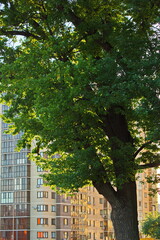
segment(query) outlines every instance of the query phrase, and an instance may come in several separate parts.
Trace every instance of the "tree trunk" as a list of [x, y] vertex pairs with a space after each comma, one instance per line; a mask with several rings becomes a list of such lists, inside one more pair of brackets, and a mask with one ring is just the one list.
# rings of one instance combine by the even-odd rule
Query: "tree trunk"
[[139, 240], [138, 225], [136, 210], [137, 209], [133, 209], [131, 205], [126, 204], [126, 206], [116, 206], [112, 207], [111, 219], [113, 224], [114, 230], [115, 232], [116, 240]]
[[111, 218], [114, 228], [115, 232], [116, 240], [139, 240], [138, 222], [137, 203], [136, 183], [134, 182], [135, 181], [124, 184], [124, 186], [117, 192], [118, 202], [117, 200], [114, 205], [113, 203], [112, 206]]
[[134, 181], [130, 181], [132, 182], [125, 183], [120, 189], [116, 191], [112, 189], [111, 188], [110, 184], [106, 183], [104, 185], [101, 181], [101, 183], [94, 183], [94, 185], [97, 189], [99, 193], [103, 195], [109, 202], [112, 208], [111, 217], [115, 233], [116, 239], [117, 240], [139, 240], [138, 222], [137, 205], [137, 201], [136, 182]]

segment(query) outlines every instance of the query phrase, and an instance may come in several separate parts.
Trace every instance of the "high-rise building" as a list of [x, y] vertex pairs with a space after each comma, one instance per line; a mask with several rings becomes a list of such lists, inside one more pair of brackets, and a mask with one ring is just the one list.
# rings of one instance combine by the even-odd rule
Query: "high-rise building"
[[[15, 152], [15, 149], [17, 141], [20, 138], [21, 134], [15, 136], [9, 135], [4, 133], [8, 126], [7, 124], [1, 121], [0, 124], [0, 128], [1, 132], [0, 137], [0, 239], [2, 240], [6, 239], [7, 240], [15, 239], [14, 240], [21, 239], [25, 240], [29, 239], [30, 231], [30, 188], [31, 184], [30, 179], [30, 162], [27, 158], [28, 150], [24, 149], [20, 152]], [[2, 104], [0, 113], [4, 111], [8, 108]]]
[[[29, 149], [24, 149], [19, 152], [15, 150], [16, 145], [22, 134], [20, 134], [13, 136], [4, 132], [8, 127], [8, 125], [0, 120], [0, 128], [1, 132], [0, 137], [0, 240], [31, 240], [48, 239], [65, 240], [70, 239], [74, 240], [97, 239], [110, 239], [113, 237], [113, 230], [109, 219], [109, 206], [102, 196], [91, 186], [81, 189], [81, 191], [71, 196], [61, 196], [57, 194], [48, 187], [43, 185], [43, 179], [40, 175], [44, 171], [33, 162], [28, 160]], [[7, 106], [1, 104], [0, 109], [1, 113], [7, 110]]]

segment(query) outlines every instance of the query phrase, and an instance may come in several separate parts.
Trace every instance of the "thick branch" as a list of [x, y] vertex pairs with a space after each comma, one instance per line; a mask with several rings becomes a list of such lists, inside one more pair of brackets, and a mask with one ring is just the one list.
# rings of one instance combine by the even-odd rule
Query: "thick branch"
[[129, 143], [133, 144], [133, 139], [128, 129], [127, 121], [125, 116], [123, 113], [124, 110], [123, 107], [119, 106], [111, 106], [106, 113], [106, 115], [99, 115], [103, 123], [102, 126], [101, 126], [104, 131], [108, 137], [110, 139], [114, 137], [125, 143]]
[[117, 193], [109, 182], [103, 183], [105, 182], [97, 181], [93, 181], [93, 184], [95, 188], [96, 188], [99, 193], [100, 194], [101, 194], [106, 198], [108, 202], [112, 205], [119, 200], [118, 199], [116, 196]]
[[[84, 23], [84, 19], [79, 18], [72, 10], [69, 10], [69, 17], [73, 24], [77, 27], [81, 24]], [[103, 39], [102, 41], [101, 36], [99, 36], [100, 38], [95, 40], [96, 43], [101, 46], [104, 50], [108, 52], [112, 50], [113, 47], [112, 47], [110, 43], [106, 41], [107, 42], [103, 42]], [[93, 35], [97, 33], [97, 30], [92, 29], [88, 29], [90, 30], [87, 30], [85, 35], [86, 37], [90, 35]]]
[[134, 160], [138, 154], [148, 145], [152, 143], [152, 141], [149, 141], [145, 143], [135, 152], [134, 156]]

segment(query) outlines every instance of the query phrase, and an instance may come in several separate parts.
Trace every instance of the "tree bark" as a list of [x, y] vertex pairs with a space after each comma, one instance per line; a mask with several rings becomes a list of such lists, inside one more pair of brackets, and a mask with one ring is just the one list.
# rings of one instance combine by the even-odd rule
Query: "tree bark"
[[122, 186], [120, 190], [115, 191], [114, 195], [112, 190], [110, 193], [110, 189], [105, 188], [106, 184], [99, 184], [95, 183], [94, 185], [97, 189], [99, 193], [103, 195], [110, 204], [112, 208], [111, 214], [111, 218], [115, 232], [116, 240], [139, 240], [138, 220], [137, 205], [136, 181], [133, 181], [126, 183]]
[[112, 204], [112, 206], [111, 219], [114, 227], [116, 239], [119, 240], [139, 240], [138, 222], [137, 203], [137, 199], [136, 182], [134, 181], [130, 181], [132, 182], [125, 183], [120, 190], [117, 191], [117, 199], [119, 200], [114, 203], [116, 204]]
[[116, 240], [139, 240], [138, 224], [137, 217], [137, 211], [133, 205], [127, 203], [127, 201], [125, 206], [114, 204], [116, 205], [112, 206], [111, 218], [115, 232]]

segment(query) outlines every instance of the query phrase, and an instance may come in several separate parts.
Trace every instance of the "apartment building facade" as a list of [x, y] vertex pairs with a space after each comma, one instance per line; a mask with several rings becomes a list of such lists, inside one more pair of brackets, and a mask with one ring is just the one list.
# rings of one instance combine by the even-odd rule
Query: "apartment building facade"
[[[20, 134], [13, 136], [4, 132], [8, 127], [8, 125], [0, 120], [0, 204], [0, 240], [31, 240], [48, 239], [65, 240], [70, 239], [74, 240], [93, 239], [108, 239], [108, 209], [109, 205], [104, 200], [92, 186], [86, 187], [79, 192], [71, 196], [61, 196], [57, 194], [48, 187], [43, 185], [43, 178], [39, 175], [43, 174], [43, 170], [33, 162], [28, 160], [29, 149], [24, 149], [19, 152], [15, 150], [16, 145], [22, 134]], [[4, 112], [8, 108], [4, 105], [0, 105], [0, 113]], [[113, 234], [113, 229], [109, 232]]]
[[[6, 240], [15, 239], [15, 240], [20, 239], [26, 240], [29, 239], [30, 221], [30, 163], [27, 158], [28, 150], [24, 149], [20, 152], [15, 152], [15, 149], [17, 141], [21, 136], [21, 134], [14, 136], [9, 135], [4, 133], [8, 126], [7, 124], [1, 121], [0, 124], [0, 132], [1, 130], [0, 139], [0, 239], [8, 239]], [[0, 111], [1, 113], [8, 108], [2, 104]]]

